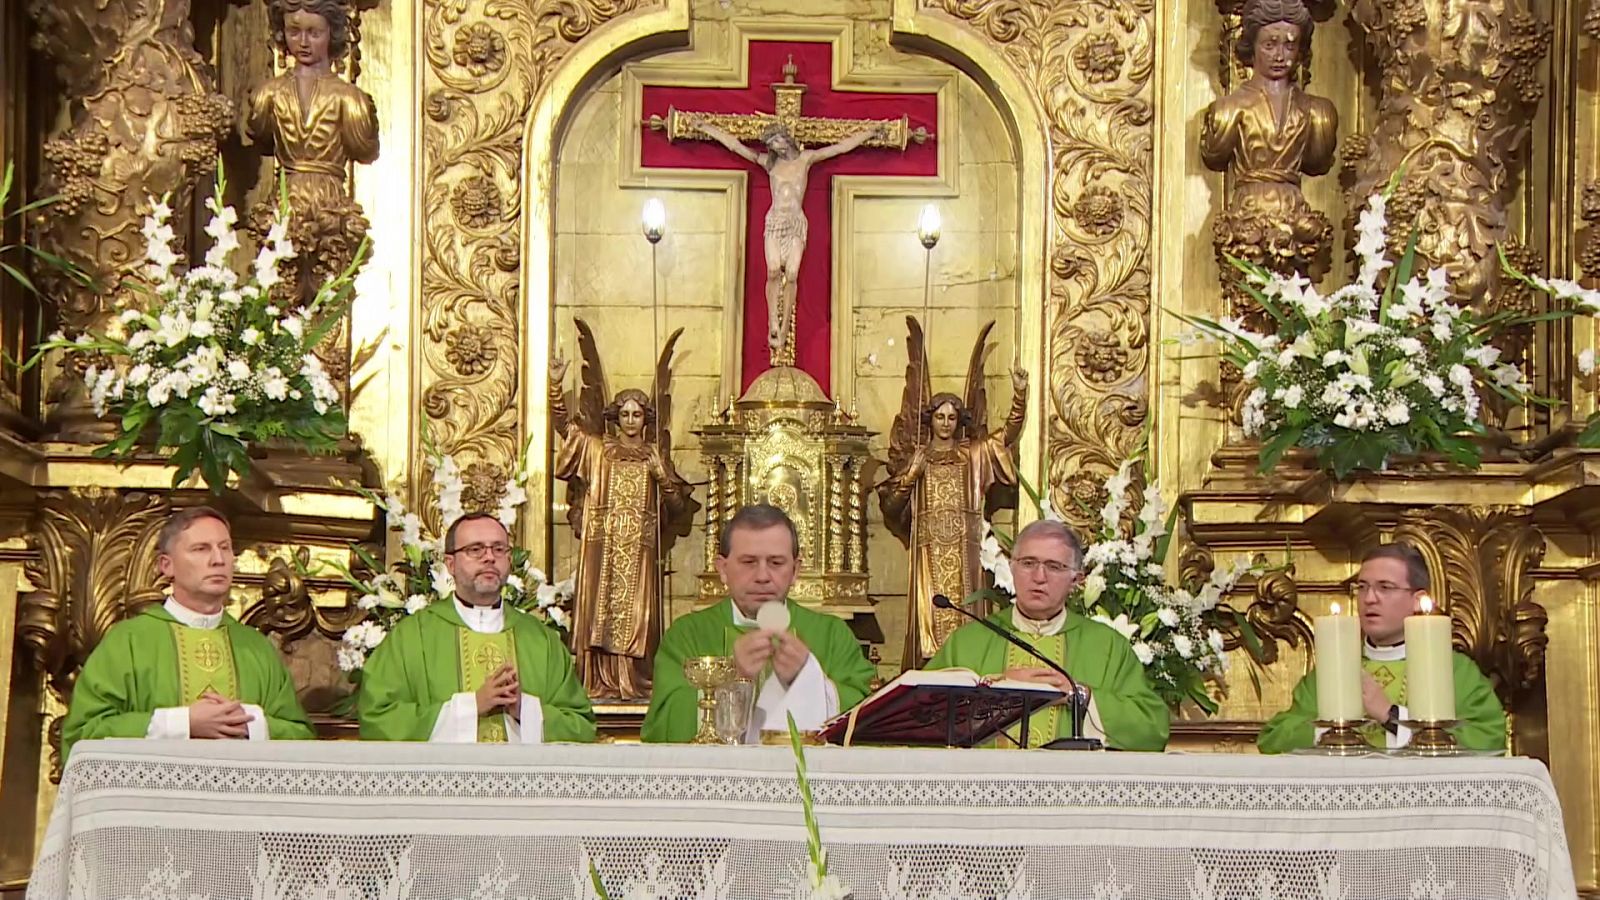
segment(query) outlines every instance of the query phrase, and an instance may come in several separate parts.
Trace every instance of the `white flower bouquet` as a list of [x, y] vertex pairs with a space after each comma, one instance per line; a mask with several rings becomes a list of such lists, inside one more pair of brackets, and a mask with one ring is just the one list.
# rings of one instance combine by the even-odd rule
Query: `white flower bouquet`
[[247, 274], [241, 276], [229, 263], [239, 245], [236, 211], [222, 202], [225, 185], [220, 167], [213, 196], [205, 202], [213, 216], [204, 231], [214, 240], [203, 263], [180, 273], [168, 198], [152, 199], [152, 211], [142, 226], [147, 245], [142, 281], [131, 282], [105, 334], [52, 335], [38, 351], [65, 350], [88, 359], [84, 383], [97, 415], [113, 414], [120, 424], [120, 435], [96, 451], [102, 456], [127, 459], [144, 440], [172, 450], [175, 488], [197, 470], [211, 490], [220, 492], [230, 474], [249, 472], [248, 444], [272, 438], [289, 440], [311, 452], [331, 452], [347, 428], [340, 393], [313, 351], [349, 306], [354, 272], [367, 251], [363, 243], [349, 269], [323, 286], [312, 303], [300, 309], [281, 308], [272, 288], [279, 283], [279, 262], [294, 257], [295, 249], [288, 237], [287, 197]]
[[1199, 331], [1193, 338], [1219, 340], [1222, 358], [1242, 371], [1247, 392], [1241, 414], [1245, 434], [1261, 438], [1260, 468], [1268, 471], [1291, 446], [1315, 450], [1319, 465], [1341, 479], [1356, 469], [1381, 470], [1393, 455], [1435, 451], [1470, 469], [1479, 465], [1479, 450], [1472, 438], [1485, 432], [1480, 419], [1481, 390], [1492, 390], [1513, 403], [1529, 402], [1531, 386], [1517, 367], [1499, 361], [1500, 350], [1490, 342], [1502, 329], [1529, 321], [1507, 310], [1485, 317], [1452, 303], [1448, 273], [1437, 267], [1417, 276], [1415, 231], [1397, 264], [1386, 257], [1386, 195], [1374, 194], [1359, 218], [1355, 251], [1361, 266], [1356, 280], [1323, 297], [1303, 275], [1283, 276], [1242, 260], [1230, 260], [1244, 275], [1244, 288], [1276, 322], [1277, 333], [1257, 334], [1235, 319], [1179, 316]]
[[[1558, 278], [1546, 278], [1541, 276], [1524, 274], [1513, 266], [1501, 249], [1500, 258], [1504, 272], [1513, 279], [1548, 294], [1557, 302], [1570, 302], [1573, 312], [1594, 317], [1600, 317], [1600, 290], [1586, 288], [1574, 281]], [[1600, 412], [1591, 413], [1577, 439], [1577, 444], [1582, 447], [1600, 446]], [[1576, 362], [1578, 372], [1585, 377], [1592, 376], [1596, 369], [1596, 351], [1591, 347], [1579, 353]]]
[[[1067, 602], [1070, 608], [1117, 631], [1128, 640], [1153, 689], [1173, 711], [1188, 699], [1210, 715], [1219, 708], [1214, 695], [1220, 690], [1228, 666], [1223, 633], [1215, 626], [1220, 616], [1229, 614], [1247, 645], [1257, 641], [1248, 621], [1218, 605], [1245, 575], [1258, 572], [1246, 561], [1213, 572], [1205, 583], [1169, 586], [1161, 560], [1166, 558], [1177, 511], [1169, 511], [1155, 482], [1146, 487], [1127, 536], [1122, 532], [1136, 458], [1125, 461], [1105, 483], [1108, 500], [1099, 513], [1101, 528], [1083, 555], [1086, 577]], [[984, 567], [994, 574], [996, 589], [1013, 596], [1007, 548], [992, 530], [984, 538], [980, 554]], [[1061, 521], [1048, 500], [1024, 485], [1043, 517]]]
[[[332, 565], [349, 586], [359, 608], [366, 610], [366, 618], [346, 629], [338, 655], [339, 668], [353, 676], [365, 666], [368, 654], [383, 641], [394, 624], [438, 599], [449, 602], [456, 588], [444, 561], [443, 536], [453, 522], [464, 514], [462, 496], [465, 487], [459, 466], [452, 455], [440, 454], [429, 444], [426, 455], [432, 465], [432, 483], [442, 528], [439, 535], [425, 535], [422, 518], [391, 491], [382, 497], [364, 489], [357, 489], [384, 512], [389, 530], [400, 532], [401, 558], [389, 569], [361, 546], [351, 547], [367, 571], [379, 573], [363, 579], [346, 566]], [[501, 593], [504, 603], [535, 615], [559, 629], [566, 629], [574, 589], [572, 579], [552, 583], [542, 571], [531, 564], [529, 551], [514, 545], [511, 552], [511, 572]], [[508, 531], [514, 531], [519, 509], [527, 503], [527, 453], [507, 480], [496, 503], [495, 514]]]

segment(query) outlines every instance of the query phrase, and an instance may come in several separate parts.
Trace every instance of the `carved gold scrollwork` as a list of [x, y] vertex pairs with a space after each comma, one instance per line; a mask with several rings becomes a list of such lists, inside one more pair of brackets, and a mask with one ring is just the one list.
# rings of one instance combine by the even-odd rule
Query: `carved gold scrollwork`
[[[242, 617], [242, 622], [273, 638], [283, 654], [303, 705], [310, 713], [330, 712], [351, 690], [337, 664], [337, 650], [344, 630], [365, 618], [366, 612], [352, 605], [325, 607], [313, 603], [312, 586], [301, 573], [307, 571], [310, 561], [309, 548], [299, 547], [293, 551], [293, 563], [281, 557], [272, 558], [262, 581], [260, 602], [250, 607]], [[381, 556], [381, 548], [369, 545], [365, 549], [375, 556]], [[357, 577], [368, 577], [373, 573], [357, 571]], [[321, 587], [342, 585], [335, 582]]]
[[[462, 0], [426, 0], [423, 11], [425, 116], [423, 126], [424, 239], [422, 278], [422, 397], [432, 434], [442, 452], [458, 454], [464, 464], [476, 460], [503, 471], [511, 469], [518, 451], [519, 344], [522, 340], [518, 290], [518, 232], [521, 216], [522, 131], [537, 95], [568, 51], [595, 28], [644, 4], [636, 0], [534, 0], [530, 2], [470, 4]], [[412, 477], [423, 484], [430, 474], [419, 469]], [[476, 352], [465, 353], [468, 334]]]
[[[66, 700], [82, 664], [110, 627], [141, 607], [162, 597], [154, 562], [157, 535], [171, 508], [168, 498], [158, 494], [91, 489], [48, 492], [42, 495], [25, 540], [36, 556], [23, 565], [33, 589], [19, 597], [17, 635], [50, 689]], [[60, 722], [51, 723], [52, 780], [60, 779]]]
[[[1298, 586], [1295, 580], [1295, 569], [1292, 564], [1286, 567], [1266, 570], [1254, 583], [1251, 601], [1241, 615], [1259, 640], [1259, 650], [1250, 648], [1235, 617], [1240, 614], [1225, 598], [1217, 605], [1214, 624], [1223, 635], [1227, 651], [1244, 647], [1264, 666], [1278, 661], [1278, 643], [1283, 642], [1293, 648], [1312, 647], [1312, 631], [1306, 615], [1298, 608]], [[1210, 550], [1189, 542], [1180, 554], [1179, 571], [1180, 584], [1202, 583], [1210, 577], [1214, 564]], [[1258, 553], [1253, 562], [1264, 570], [1268, 561]]]
[[1513, 697], [1537, 689], [1541, 694], [1547, 643], [1545, 610], [1531, 598], [1535, 582], [1529, 571], [1543, 563], [1546, 541], [1526, 508], [1493, 506], [1489, 507], [1440, 507], [1406, 512], [1393, 537], [1414, 544], [1427, 560], [1433, 582], [1433, 593], [1452, 617], [1456, 647], [1471, 656], [1492, 680], [1509, 708]]
[[1048, 481], [1056, 487], [1055, 507], [1077, 525], [1089, 525], [1094, 513], [1072, 501], [1080, 483], [1101, 483], [1136, 449], [1148, 411], [1150, 257], [1153, 150], [1153, 0], [922, 0], [922, 5], [964, 23], [990, 41], [1034, 89], [1046, 119], [1052, 153], [1051, 203], [1058, 242], [1050, 249], [1048, 356], [1051, 405], [1047, 441]]
[[25, 571], [34, 588], [20, 598], [18, 632], [51, 687], [64, 696], [69, 694], [78, 669], [108, 629], [138, 608], [162, 597], [154, 562], [157, 533], [171, 510], [170, 500], [159, 494], [89, 488], [43, 493], [26, 539], [38, 557], [25, 563]]
[[[1578, 258], [1580, 269], [1583, 275], [1595, 279], [1600, 279], [1600, 180], [1588, 182], [1583, 188], [1581, 203], [1581, 218], [1587, 224], [1585, 237]], [[1600, 10], [1600, 0], [1596, 0], [1595, 10]]]

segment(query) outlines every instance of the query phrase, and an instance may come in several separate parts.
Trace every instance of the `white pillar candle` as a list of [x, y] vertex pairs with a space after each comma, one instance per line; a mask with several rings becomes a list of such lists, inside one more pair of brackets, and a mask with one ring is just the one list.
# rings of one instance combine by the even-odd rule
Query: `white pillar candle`
[[1450, 616], [1435, 614], [1433, 599], [1424, 594], [1419, 604], [1419, 613], [1405, 618], [1404, 629], [1406, 647], [1407, 711], [1412, 719], [1420, 721], [1441, 721], [1455, 719], [1455, 703], [1453, 677], [1452, 620]]
[[1317, 718], [1324, 721], [1353, 721], [1364, 717], [1361, 677], [1361, 638], [1357, 617], [1342, 614], [1338, 603], [1333, 603], [1330, 615], [1314, 617], [1316, 687], [1318, 700]]

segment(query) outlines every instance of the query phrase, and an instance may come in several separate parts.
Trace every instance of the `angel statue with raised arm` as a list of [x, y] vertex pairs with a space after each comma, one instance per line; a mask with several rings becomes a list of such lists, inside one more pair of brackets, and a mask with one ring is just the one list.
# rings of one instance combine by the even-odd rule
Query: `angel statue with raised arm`
[[569, 414], [562, 388], [570, 362], [557, 354], [550, 363], [548, 393], [554, 430], [561, 438], [552, 475], [568, 482], [569, 519], [578, 542], [572, 640], [576, 669], [591, 698], [629, 701], [649, 698], [653, 658], [663, 627], [663, 564], [674, 539], [687, 536], [699, 505], [693, 500], [691, 486], [675, 472], [671, 459], [669, 377], [673, 350], [682, 328], [669, 335], [655, 369], [654, 397], [639, 389], [625, 389], [610, 398], [592, 330], [583, 319], [575, 320], [582, 359], [577, 415]]
[[937, 651], [949, 634], [966, 620], [955, 611], [935, 609], [931, 599], [940, 593], [958, 602], [985, 586], [979, 553], [988, 507], [996, 487], [1017, 485], [1015, 447], [1025, 423], [1028, 388], [1028, 374], [1020, 368], [1011, 370], [1013, 400], [1001, 429], [988, 432], [984, 363], [992, 347], [987, 340], [994, 323], [985, 324], [971, 353], [964, 399], [950, 393], [932, 393], [923, 329], [915, 318], [907, 315], [909, 356], [902, 406], [891, 427], [888, 478], [877, 487], [885, 524], [910, 549], [909, 602], [904, 668], [918, 668]]

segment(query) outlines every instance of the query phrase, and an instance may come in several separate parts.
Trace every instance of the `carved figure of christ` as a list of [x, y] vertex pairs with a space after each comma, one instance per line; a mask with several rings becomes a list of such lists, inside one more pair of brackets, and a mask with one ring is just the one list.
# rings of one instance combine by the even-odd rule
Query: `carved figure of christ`
[[772, 200], [764, 225], [764, 253], [766, 264], [766, 297], [768, 308], [768, 346], [775, 355], [782, 350], [792, 327], [799, 269], [807, 241], [808, 225], [802, 206], [811, 167], [816, 163], [851, 152], [873, 138], [885, 135], [884, 125], [871, 125], [836, 143], [815, 149], [801, 148], [782, 120], [774, 120], [761, 135], [765, 151], [754, 151], [737, 138], [700, 116], [689, 119], [691, 124], [740, 157], [762, 168], [768, 175]]

